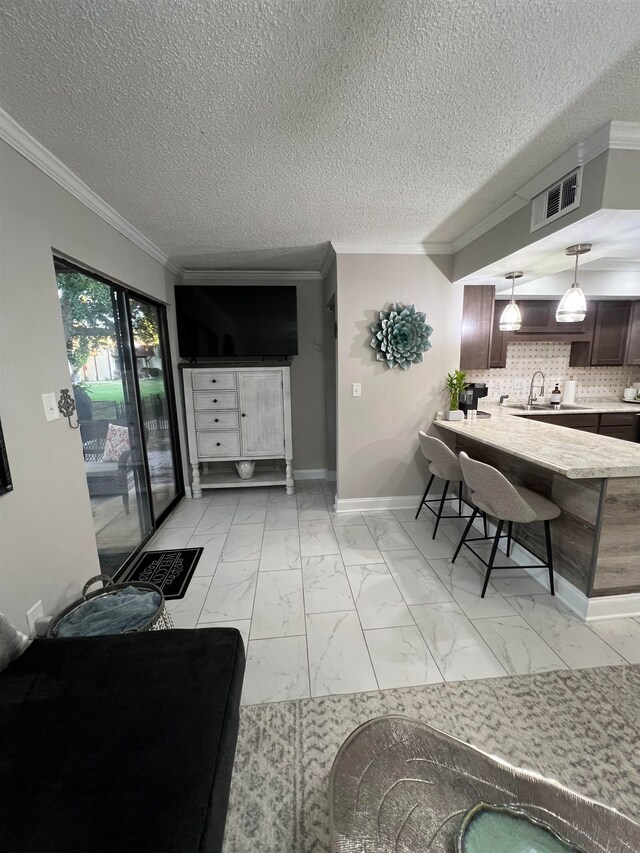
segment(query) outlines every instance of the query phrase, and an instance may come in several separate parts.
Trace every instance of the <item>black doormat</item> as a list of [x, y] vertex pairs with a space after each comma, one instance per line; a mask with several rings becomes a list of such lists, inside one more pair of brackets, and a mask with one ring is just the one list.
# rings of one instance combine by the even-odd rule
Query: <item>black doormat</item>
[[170, 600], [183, 598], [202, 552], [204, 548], [189, 548], [178, 550], [150, 551], [144, 553], [139, 561], [121, 577], [117, 579], [119, 583], [141, 581], [153, 583], [162, 589], [166, 600]]

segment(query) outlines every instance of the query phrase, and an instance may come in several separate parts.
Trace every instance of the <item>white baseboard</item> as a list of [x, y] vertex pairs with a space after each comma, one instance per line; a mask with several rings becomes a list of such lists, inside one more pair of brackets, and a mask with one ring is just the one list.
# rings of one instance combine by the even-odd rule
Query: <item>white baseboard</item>
[[640, 616], [640, 593], [630, 593], [626, 594], [605, 596], [595, 596], [588, 599], [588, 605], [586, 619], [587, 622], [599, 620], [605, 620], [617, 618], [632, 617]]
[[330, 473], [325, 469], [296, 469], [294, 472], [294, 479], [299, 480], [324, 479], [330, 479], [328, 475]]
[[[556, 598], [585, 622], [640, 616], [640, 593], [588, 597], [562, 576], [554, 571], [554, 583]], [[514, 566], [514, 571], [500, 570], [500, 577], [510, 576], [514, 577], [524, 571], [540, 584], [541, 591], [549, 592], [548, 571], [547, 567], [518, 569]], [[531, 562], [532, 555], [517, 543], [513, 543], [511, 550], [511, 558], [518, 562]], [[481, 531], [483, 530], [482, 519], [474, 521], [474, 527]], [[490, 534], [495, 532], [496, 526], [490, 521], [488, 527]], [[506, 552], [506, 540], [502, 540], [499, 546], [501, 551]]]
[[416, 509], [420, 502], [422, 495], [410, 495], [406, 496], [389, 496], [362, 498], [346, 499], [338, 499], [336, 502], [336, 513], [367, 511], [371, 511], [401, 509]]

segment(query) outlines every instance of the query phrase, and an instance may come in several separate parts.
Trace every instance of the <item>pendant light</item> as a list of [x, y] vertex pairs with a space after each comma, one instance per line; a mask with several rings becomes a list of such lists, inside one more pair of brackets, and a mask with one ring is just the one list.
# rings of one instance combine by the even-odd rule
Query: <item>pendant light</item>
[[578, 258], [580, 254], [588, 253], [592, 247], [591, 243], [572, 245], [566, 249], [566, 255], [571, 256], [575, 256], [575, 263], [574, 280], [571, 286], [565, 293], [560, 302], [556, 311], [556, 322], [563, 323], [581, 322], [585, 318], [587, 311], [586, 299], [583, 291], [580, 287], [577, 281]]
[[523, 276], [523, 272], [519, 271], [515, 271], [506, 274], [505, 278], [512, 281], [511, 295], [511, 299], [509, 303], [504, 309], [499, 322], [499, 327], [500, 331], [516, 331], [520, 329], [521, 325], [521, 315], [518, 307], [514, 300], [514, 294], [515, 280]]

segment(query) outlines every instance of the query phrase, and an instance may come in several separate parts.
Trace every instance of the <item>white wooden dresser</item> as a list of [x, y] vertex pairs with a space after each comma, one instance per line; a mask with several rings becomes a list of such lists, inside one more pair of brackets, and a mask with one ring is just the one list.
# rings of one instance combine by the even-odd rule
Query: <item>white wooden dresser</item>
[[[182, 368], [185, 410], [190, 463], [192, 467], [192, 496], [200, 499], [203, 488], [221, 488], [284, 485], [288, 494], [294, 494], [292, 433], [291, 420], [290, 368], [286, 366], [242, 367], [195, 366]], [[253, 478], [244, 480], [238, 476], [234, 466], [208, 465], [204, 464], [236, 461], [283, 460], [281, 468], [256, 468]]]

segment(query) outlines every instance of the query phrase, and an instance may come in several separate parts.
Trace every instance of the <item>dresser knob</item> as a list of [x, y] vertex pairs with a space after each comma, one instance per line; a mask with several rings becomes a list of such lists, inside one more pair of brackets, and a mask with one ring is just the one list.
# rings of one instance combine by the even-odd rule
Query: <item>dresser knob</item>
[[215, 418], [217, 419], [214, 419], [214, 422], [217, 422], [215, 423], [219, 422], [219, 419]]
[[215, 445], [219, 447], [220, 446], [220, 442], [216, 442], [218, 443]]
[[214, 383], [214, 385], [217, 381], [216, 379], [212, 379], [212, 383]]
[[213, 402], [216, 403], [219, 401], [217, 399], [213, 399]]
[[242, 413], [242, 416], [243, 418], [247, 416], [246, 415], [245, 413]]

